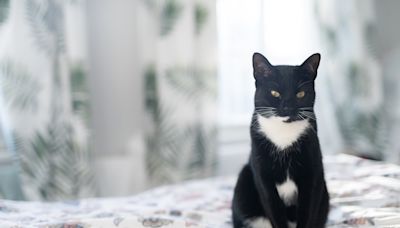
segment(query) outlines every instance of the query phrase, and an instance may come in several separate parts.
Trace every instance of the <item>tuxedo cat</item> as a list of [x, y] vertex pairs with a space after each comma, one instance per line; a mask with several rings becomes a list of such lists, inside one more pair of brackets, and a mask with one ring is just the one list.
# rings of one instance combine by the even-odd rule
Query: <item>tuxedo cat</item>
[[293, 227], [302, 228], [320, 228], [325, 226], [329, 209], [329, 197], [324, 177], [322, 158], [317, 132], [316, 118], [313, 109], [315, 98], [314, 81], [317, 75], [317, 70], [320, 60], [320, 54], [313, 54], [302, 64], [298, 66], [279, 65], [275, 66], [271, 65], [263, 55], [256, 52], [253, 56], [253, 66], [256, 89], [254, 101], [255, 107], [250, 128], [251, 138], [251, 152], [249, 161], [240, 172], [234, 192], [234, 196], [232, 204], [233, 228], [289, 228]]

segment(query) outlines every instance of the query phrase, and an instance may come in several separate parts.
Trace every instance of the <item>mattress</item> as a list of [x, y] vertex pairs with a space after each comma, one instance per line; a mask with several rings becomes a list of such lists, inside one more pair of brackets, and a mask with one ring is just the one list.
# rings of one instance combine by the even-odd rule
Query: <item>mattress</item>
[[[160, 187], [135, 196], [120, 198], [98, 198], [49, 203], [37, 202], [23, 202], [0, 200], [0, 227], [44, 227], [48, 228], [69, 227], [79, 228], [94, 227], [155, 227], [159, 228], [176, 227], [191, 227], [224, 228], [232, 227], [230, 206], [236, 177], [216, 177], [208, 179], [190, 181], [175, 185]], [[324, 158], [326, 177], [331, 200], [331, 208], [327, 227], [381, 227], [400, 228], [400, 166], [386, 163], [372, 161], [343, 154]]]

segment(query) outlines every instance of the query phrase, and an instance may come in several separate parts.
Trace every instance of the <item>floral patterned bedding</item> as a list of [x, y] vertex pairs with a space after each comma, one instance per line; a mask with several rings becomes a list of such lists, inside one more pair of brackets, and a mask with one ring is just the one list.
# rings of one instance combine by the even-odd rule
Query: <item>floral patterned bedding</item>
[[[0, 200], [0, 227], [86, 227], [119, 227], [123, 228], [148, 227], [152, 228], [185, 227], [225, 228], [231, 227], [230, 206], [235, 177], [220, 177], [210, 179], [187, 182], [182, 184], [162, 187], [135, 196], [123, 198], [106, 198], [52, 203], [30, 202], [21, 202]], [[400, 227], [400, 166], [366, 160], [346, 155], [325, 156], [326, 176], [331, 197], [331, 210], [327, 227], [382, 227], [393, 228]]]

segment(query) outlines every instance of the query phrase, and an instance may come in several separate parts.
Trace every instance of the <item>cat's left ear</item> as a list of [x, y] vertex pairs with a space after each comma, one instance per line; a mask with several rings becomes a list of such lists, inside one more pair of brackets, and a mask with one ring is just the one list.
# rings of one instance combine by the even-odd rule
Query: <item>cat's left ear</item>
[[317, 70], [320, 62], [321, 56], [319, 53], [315, 53], [308, 58], [302, 63], [301, 67], [309, 72], [313, 77], [313, 79], [315, 79], [317, 75]]
[[258, 53], [254, 53], [253, 56], [253, 74], [255, 79], [259, 78], [260, 77], [267, 77], [271, 75], [273, 70], [272, 71], [273, 67], [269, 62], [262, 54]]

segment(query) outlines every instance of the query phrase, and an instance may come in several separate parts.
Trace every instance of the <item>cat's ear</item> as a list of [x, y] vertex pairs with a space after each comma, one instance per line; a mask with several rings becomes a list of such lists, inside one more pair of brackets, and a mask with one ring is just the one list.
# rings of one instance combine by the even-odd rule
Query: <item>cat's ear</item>
[[308, 71], [313, 77], [315, 79], [317, 75], [317, 70], [320, 62], [321, 56], [319, 53], [315, 53], [309, 57], [302, 63], [301, 67]]
[[269, 62], [262, 54], [258, 53], [254, 53], [253, 56], [253, 72], [254, 78], [260, 77], [261, 76], [268, 77], [272, 72], [273, 67]]

